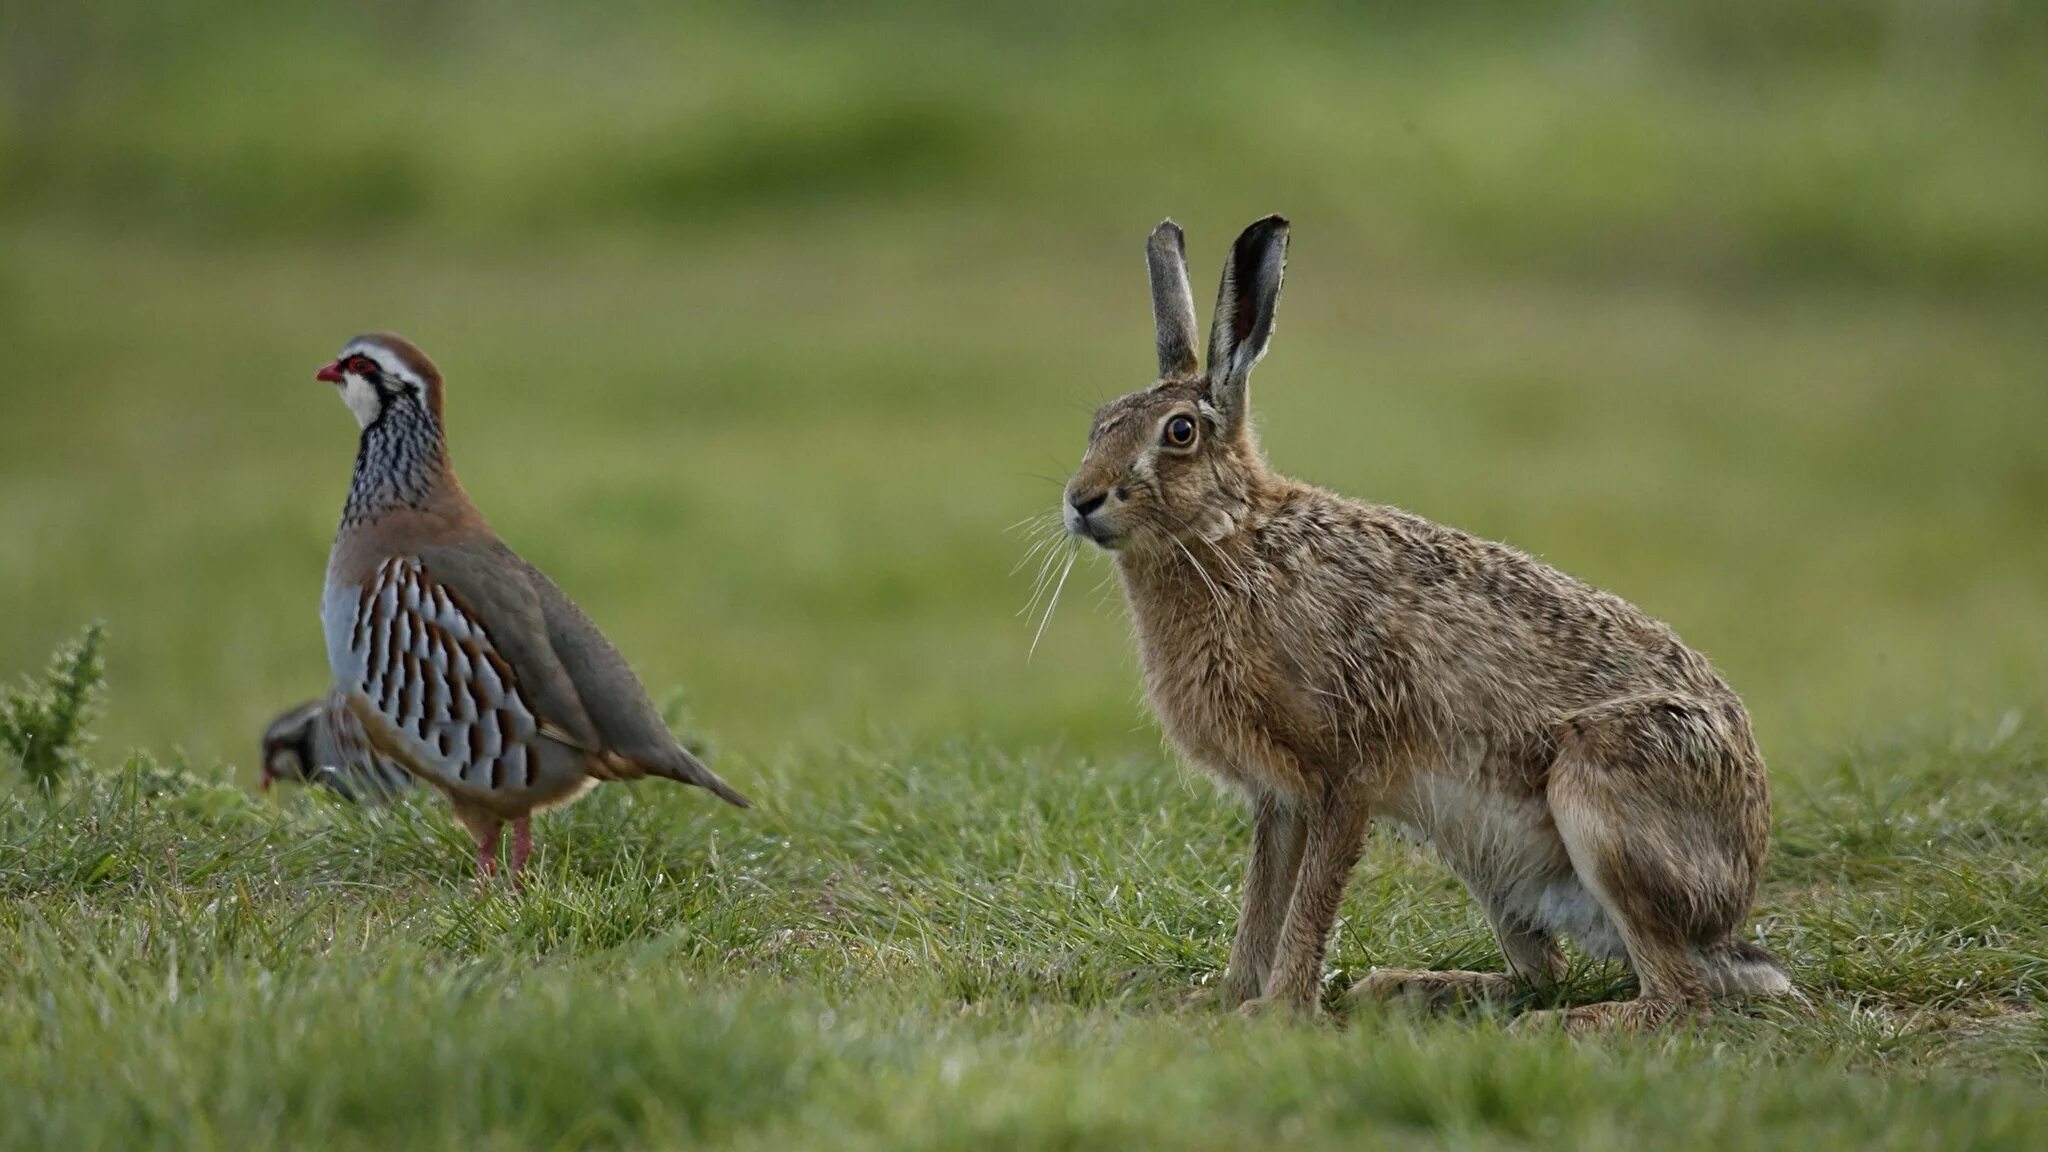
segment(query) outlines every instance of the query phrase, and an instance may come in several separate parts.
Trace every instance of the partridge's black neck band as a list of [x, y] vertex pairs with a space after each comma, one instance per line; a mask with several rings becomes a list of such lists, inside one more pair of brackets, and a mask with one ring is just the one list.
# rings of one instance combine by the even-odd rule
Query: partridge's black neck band
[[442, 469], [444, 447], [438, 424], [409, 397], [388, 398], [379, 414], [362, 432], [353, 478], [343, 516], [344, 526], [375, 518], [398, 507], [424, 508]]

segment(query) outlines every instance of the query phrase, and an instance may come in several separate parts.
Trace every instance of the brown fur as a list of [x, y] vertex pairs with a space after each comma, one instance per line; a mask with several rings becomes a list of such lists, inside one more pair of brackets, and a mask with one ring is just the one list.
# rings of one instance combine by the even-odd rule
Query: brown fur
[[[1272, 325], [1287, 232], [1276, 217], [1246, 230], [1225, 273], [1207, 375], [1175, 373], [1098, 411], [1086, 457], [1067, 488], [1069, 528], [1113, 550], [1139, 642], [1149, 697], [1171, 742], [1191, 760], [1251, 798], [1255, 842], [1223, 998], [1316, 1010], [1327, 938], [1371, 816], [1387, 815], [1431, 841], [1481, 902], [1500, 939], [1511, 974], [1377, 972], [1360, 985], [1365, 994], [1444, 1000], [1548, 983], [1562, 971], [1555, 937], [1574, 934], [1594, 952], [1626, 955], [1643, 987], [1635, 1004], [1572, 1010], [1567, 1026], [1655, 1022], [1728, 994], [1790, 990], [1775, 960], [1736, 939], [1756, 892], [1769, 831], [1768, 784], [1743, 704], [1706, 661], [1643, 611], [1517, 551], [1394, 509], [1351, 500], [1271, 472], [1254, 441], [1247, 380]], [[1179, 254], [1179, 231], [1151, 250], [1156, 316], [1162, 329], [1188, 324], [1193, 310], [1160, 290], [1161, 248]], [[1169, 444], [1168, 421], [1189, 416], [1200, 432], [1185, 450]], [[1193, 341], [1191, 332], [1160, 332], [1161, 364]]]

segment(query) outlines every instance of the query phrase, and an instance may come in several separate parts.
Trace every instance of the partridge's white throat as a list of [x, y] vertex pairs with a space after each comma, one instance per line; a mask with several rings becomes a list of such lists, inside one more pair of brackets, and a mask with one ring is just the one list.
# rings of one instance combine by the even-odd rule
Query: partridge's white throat
[[442, 376], [426, 356], [403, 337], [380, 333], [355, 338], [316, 377], [336, 385], [362, 428], [355, 470], [327, 570], [322, 616], [334, 687], [371, 748], [446, 793], [457, 817], [477, 839], [480, 871], [493, 875], [503, 822], [514, 824], [511, 870], [516, 878], [531, 850], [529, 816], [537, 809], [568, 802], [598, 781], [659, 777], [697, 785], [742, 808], [750, 803], [676, 742], [626, 661], [566, 595], [500, 540], [460, 485], [450, 464], [444, 433]]

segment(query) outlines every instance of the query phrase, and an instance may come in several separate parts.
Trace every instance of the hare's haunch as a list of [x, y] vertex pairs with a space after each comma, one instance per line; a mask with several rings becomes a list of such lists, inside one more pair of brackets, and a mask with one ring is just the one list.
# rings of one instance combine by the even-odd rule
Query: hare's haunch
[[1225, 268], [1203, 373], [1196, 365], [1197, 336], [1180, 229], [1162, 222], [1148, 245], [1161, 379], [1100, 409], [1062, 510], [1068, 530], [1112, 551], [1138, 634], [1149, 696], [1171, 741], [1190, 759], [1249, 795], [1256, 819], [1240, 923], [1223, 986], [1225, 999], [1316, 1010], [1327, 938], [1371, 817], [1384, 815], [1429, 840], [1480, 901], [1503, 949], [1509, 974], [1375, 970], [1357, 986], [1362, 994], [1441, 1001], [1490, 996], [1555, 980], [1563, 968], [1557, 937], [1630, 964], [1642, 985], [1637, 1001], [1570, 1009], [1567, 1027], [1650, 1023], [1704, 1007], [1709, 998], [1792, 991], [1783, 968], [1739, 935], [1756, 892], [1769, 834], [1768, 784], [1743, 703], [1704, 659], [1644, 612], [1513, 549], [1389, 508], [1350, 500], [1270, 472], [1253, 437], [1247, 382], [1270, 337], [1287, 254], [1288, 222], [1269, 216], [1238, 237]]

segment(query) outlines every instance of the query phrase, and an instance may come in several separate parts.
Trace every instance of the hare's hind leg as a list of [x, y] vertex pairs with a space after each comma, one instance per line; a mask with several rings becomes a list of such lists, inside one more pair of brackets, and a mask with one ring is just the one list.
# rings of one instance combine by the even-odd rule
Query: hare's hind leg
[[1307, 820], [1292, 799], [1272, 790], [1263, 790], [1254, 797], [1254, 836], [1241, 897], [1241, 915], [1221, 993], [1222, 1007], [1232, 1008], [1261, 996], [1271, 971], [1299, 871], [1306, 836]]
[[1547, 788], [1551, 812], [1578, 878], [1610, 919], [1640, 983], [1640, 997], [1629, 1003], [1608, 1003], [1532, 1015], [1529, 1022], [1556, 1021], [1571, 1030], [1642, 1027], [1707, 1009], [1710, 993], [1725, 990], [1727, 982], [1703, 963], [1726, 953], [1755, 896], [1768, 834], [1768, 798], [1761, 765], [1738, 705], [1670, 695], [1632, 698], [1581, 712], [1567, 721]]

